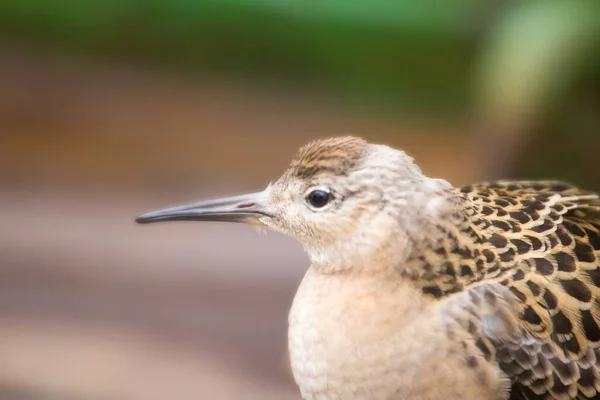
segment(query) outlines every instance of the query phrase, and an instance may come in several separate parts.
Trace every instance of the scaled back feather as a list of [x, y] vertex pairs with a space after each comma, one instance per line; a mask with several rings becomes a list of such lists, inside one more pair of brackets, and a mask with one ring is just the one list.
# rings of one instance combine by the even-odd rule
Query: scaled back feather
[[[477, 340], [476, 345], [489, 361], [496, 362], [512, 381], [511, 399], [600, 399], [600, 201], [597, 194], [581, 190], [567, 183], [551, 181], [501, 181], [465, 186], [458, 191], [466, 216], [457, 216], [447, 228], [447, 239], [427, 251], [414, 252], [412, 277], [425, 293], [439, 301], [452, 303], [452, 297], [464, 292], [469, 294], [469, 301], [460, 303], [464, 313], [462, 323], [468, 325], [473, 318], [482, 321], [487, 315], [501, 320], [503, 335], [491, 334], [485, 331], [485, 324], [472, 324], [471, 332]], [[502, 320], [501, 313], [514, 306], [519, 320], [511, 327], [510, 316]], [[496, 307], [500, 301], [505, 304], [504, 309]], [[484, 311], [491, 306], [495, 307], [494, 311]]]

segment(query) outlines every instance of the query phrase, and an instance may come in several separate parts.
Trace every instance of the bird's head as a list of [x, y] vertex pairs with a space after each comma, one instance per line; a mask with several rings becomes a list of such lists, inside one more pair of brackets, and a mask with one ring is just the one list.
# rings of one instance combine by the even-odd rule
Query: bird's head
[[401, 258], [418, 231], [412, 232], [411, 225], [417, 225], [435, 219], [443, 209], [450, 185], [444, 181], [425, 177], [410, 157], [403, 152], [383, 145], [369, 144], [362, 139], [353, 137], [337, 137], [314, 141], [301, 148], [283, 175], [261, 192], [194, 203], [145, 213], [136, 218], [137, 223], [145, 223], [180, 220], [240, 222], [267, 227], [296, 239], [302, 244], [315, 266], [334, 271], [363, 264], [377, 256], [391, 239], [396, 242], [394, 257]]

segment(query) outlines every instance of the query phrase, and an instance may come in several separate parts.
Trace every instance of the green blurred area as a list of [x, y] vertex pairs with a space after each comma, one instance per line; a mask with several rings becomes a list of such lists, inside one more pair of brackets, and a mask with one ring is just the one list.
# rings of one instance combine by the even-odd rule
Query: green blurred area
[[298, 81], [348, 96], [383, 98], [411, 107], [421, 106], [464, 107], [470, 62], [478, 34], [491, 18], [484, 16], [491, 5], [475, 0], [431, 1], [314, 1], [230, 0], [226, 1], [188, 0], [162, 1], [152, 0], [99, 1], [39, 0], [10, 0], [0, 3], [0, 26], [4, 34], [37, 41], [61, 49], [67, 49], [89, 55], [180, 68], [188, 70], [197, 68], [221, 75]]
[[[556, 158], [543, 155], [559, 152], [581, 153], [580, 146], [565, 147], [563, 143], [586, 143], [585, 148], [600, 149], [598, 110], [600, 103], [597, 87], [600, 71], [600, 2], [593, 0], [567, 1], [395, 0], [352, 1], [332, 0], [172, 0], [5, 0], [0, 3], [0, 35], [5, 41], [32, 44], [51, 52], [74, 54], [88, 60], [116, 61], [181, 73], [200, 73], [220, 79], [278, 85], [295, 90], [312, 90], [396, 114], [417, 113], [427, 116], [473, 120], [475, 126], [465, 125], [465, 131], [475, 131], [475, 138], [501, 155], [491, 157], [490, 168], [499, 175], [554, 175], [571, 167], [570, 162], [557, 168]], [[532, 151], [527, 145], [543, 143], [544, 151], [531, 160], [522, 154]], [[575, 167], [564, 177], [573, 179], [580, 169], [590, 170], [590, 160], [586, 165]], [[599, 178], [585, 176], [581, 181], [600, 187]], [[549, 145], [542, 137], [551, 139], [560, 146]]]

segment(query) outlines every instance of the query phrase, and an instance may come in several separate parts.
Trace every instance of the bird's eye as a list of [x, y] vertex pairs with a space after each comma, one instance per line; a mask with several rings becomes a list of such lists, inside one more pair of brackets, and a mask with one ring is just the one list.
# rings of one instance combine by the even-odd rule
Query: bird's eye
[[307, 196], [307, 200], [313, 207], [317, 208], [321, 208], [328, 204], [331, 200], [333, 196], [328, 191], [317, 189], [310, 192]]

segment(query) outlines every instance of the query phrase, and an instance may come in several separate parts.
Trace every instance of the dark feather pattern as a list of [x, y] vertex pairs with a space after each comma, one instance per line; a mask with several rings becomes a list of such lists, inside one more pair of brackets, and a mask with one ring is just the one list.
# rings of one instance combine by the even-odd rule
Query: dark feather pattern
[[[483, 291], [483, 302], [493, 308], [499, 299], [515, 305], [518, 322], [514, 328], [505, 322], [499, 322], [508, 328], [506, 336], [486, 333], [484, 318], [498, 314], [501, 307], [488, 311], [472, 306], [460, 322], [466, 327], [476, 321], [479, 327], [473, 335], [479, 342], [480, 350], [490, 362], [496, 363], [512, 382], [511, 399], [600, 399], [600, 202], [596, 193], [583, 191], [566, 183], [550, 181], [502, 181], [468, 186], [460, 188], [459, 201], [466, 212], [456, 217], [446, 233], [451, 239], [439, 244], [436, 251], [422, 252], [411, 260], [413, 267], [407, 275], [412, 277], [425, 293], [442, 301], [447, 301], [456, 293]], [[503, 289], [485, 290], [499, 284]], [[431, 268], [435, 268], [435, 273], [421, 273]]]

